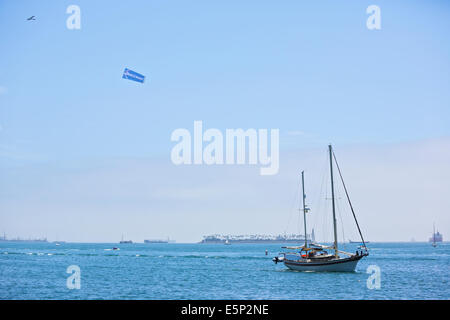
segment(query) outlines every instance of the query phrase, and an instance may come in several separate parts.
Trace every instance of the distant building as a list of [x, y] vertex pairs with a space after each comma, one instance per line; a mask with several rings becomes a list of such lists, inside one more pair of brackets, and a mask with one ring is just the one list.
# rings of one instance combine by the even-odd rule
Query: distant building
[[[224, 243], [227, 241], [230, 243], [282, 243], [298, 243], [306, 241], [303, 235], [290, 234], [292, 235], [224, 235], [216, 234], [214, 235], [204, 236], [202, 241], [199, 243]], [[310, 238], [309, 234], [307, 238]]]

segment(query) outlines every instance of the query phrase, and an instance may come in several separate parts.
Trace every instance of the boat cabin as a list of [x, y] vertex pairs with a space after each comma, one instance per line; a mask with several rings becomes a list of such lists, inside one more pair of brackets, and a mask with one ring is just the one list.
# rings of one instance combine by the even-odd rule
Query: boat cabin
[[288, 260], [292, 260], [296, 261], [303, 260], [328, 259], [333, 257], [333, 255], [328, 253], [327, 251], [320, 247], [306, 247], [302, 246], [304, 247], [282, 247], [286, 249], [291, 249], [298, 250], [300, 251], [292, 252], [287, 252], [283, 253], [285, 259]]

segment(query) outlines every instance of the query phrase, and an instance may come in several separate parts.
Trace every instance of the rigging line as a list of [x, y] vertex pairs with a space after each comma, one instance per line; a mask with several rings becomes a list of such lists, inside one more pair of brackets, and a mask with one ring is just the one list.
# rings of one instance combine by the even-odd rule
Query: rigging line
[[329, 178], [329, 172], [326, 172], [325, 177], [326, 182], [325, 187], [325, 196], [323, 200], [324, 206], [324, 211], [322, 219], [322, 224], [323, 236], [324, 240], [328, 243], [329, 241], [328, 237], [329, 235], [328, 230], [328, 226], [330, 207], [329, 201], [327, 200], [328, 198]]
[[350, 206], [354, 219], [357, 226], [358, 230], [359, 233], [365, 249], [367, 252], [367, 248], [361, 231], [355, 214], [352, 204], [349, 197], [347, 189], [342, 176], [341, 171], [339, 166], [335, 155], [333, 150], [333, 156], [342, 182], [345, 192], [346, 196]]
[[335, 190], [337, 194], [336, 208], [340, 219], [341, 224], [342, 238], [342, 243], [344, 247], [344, 250], [346, 250], [345, 233], [344, 229], [344, 225], [341, 212], [340, 201], [340, 192], [341, 192], [339, 188], [335, 188], [337, 189]]

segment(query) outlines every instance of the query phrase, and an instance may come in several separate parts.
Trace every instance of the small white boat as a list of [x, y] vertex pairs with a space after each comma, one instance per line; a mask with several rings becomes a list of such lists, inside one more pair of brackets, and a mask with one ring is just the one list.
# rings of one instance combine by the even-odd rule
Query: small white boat
[[227, 245], [231, 245], [231, 244], [228, 239], [227, 239], [224, 244]]

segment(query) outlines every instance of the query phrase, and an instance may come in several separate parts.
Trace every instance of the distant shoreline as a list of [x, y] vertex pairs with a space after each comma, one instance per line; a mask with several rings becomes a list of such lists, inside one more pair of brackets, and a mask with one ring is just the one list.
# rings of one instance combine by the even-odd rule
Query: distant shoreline
[[[211, 244], [216, 245], [224, 245], [224, 242], [187, 242], [165, 243], [152, 243], [136, 242], [124, 244], [120, 244], [119, 242], [81, 242], [73, 241], [75, 242], [67, 241], [48, 241], [46, 242], [42, 241], [10, 240], [0, 240], [0, 244], [5, 243], [22, 243], [33, 244], [31, 243], [40, 244], [54, 244], [58, 243], [62, 245], [65, 244], [104, 244], [133, 246], [134, 245], [161, 245], [192, 244], [207, 245]], [[230, 241], [230, 244], [236, 245], [243, 244], [291, 244], [295, 243], [302, 244], [301, 242], [297, 242], [293, 241], [289, 242], [265, 241], [256, 241], [252, 242], [248, 241]], [[431, 243], [428, 241], [370, 241], [368, 245], [374, 244], [389, 243], [415, 243], [420, 244]], [[339, 244], [356, 244], [358, 243], [339, 242]], [[450, 241], [444, 241], [438, 243], [450, 243]], [[320, 242], [323, 243], [332, 243], [330, 242]]]

